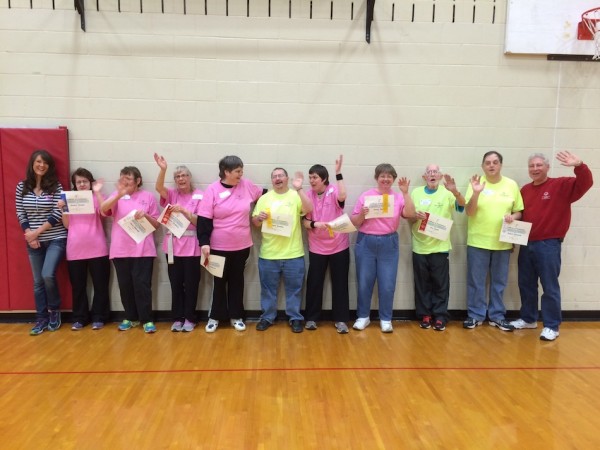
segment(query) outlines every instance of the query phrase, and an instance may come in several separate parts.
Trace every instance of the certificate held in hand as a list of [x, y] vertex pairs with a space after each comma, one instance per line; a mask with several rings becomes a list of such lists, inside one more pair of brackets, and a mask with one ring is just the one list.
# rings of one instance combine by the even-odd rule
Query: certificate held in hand
[[516, 220], [511, 223], [503, 222], [501, 231], [499, 241], [503, 242], [516, 244], [520, 245], [527, 246], [529, 234], [530, 233], [532, 224], [528, 222], [518, 221]]
[[433, 238], [443, 241], [447, 241], [451, 229], [453, 224], [452, 220], [448, 219], [438, 216], [426, 212], [426, 219], [422, 220], [420, 225], [418, 231], [419, 232]]
[[142, 242], [148, 235], [152, 233], [155, 229], [149, 221], [144, 217], [140, 219], [135, 219], [136, 210], [132, 210], [131, 212], [117, 222], [130, 237], [138, 244]]
[[91, 190], [84, 190], [82, 191], [64, 191], [60, 194], [62, 199], [66, 204], [67, 210], [63, 212], [70, 214], [94, 214], [95, 212], [93, 198], [93, 194]]
[[173, 211], [173, 206], [169, 204], [167, 205], [158, 218], [158, 222], [165, 226], [173, 235], [180, 239], [190, 224], [190, 222], [182, 213]]
[[365, 217], [365, 219], [378, 218], [390, 218], [394, 216], [394, 195], [382, 194], [384, 195], [364, 196], [364, 206], [368, 207], [369, 211]]

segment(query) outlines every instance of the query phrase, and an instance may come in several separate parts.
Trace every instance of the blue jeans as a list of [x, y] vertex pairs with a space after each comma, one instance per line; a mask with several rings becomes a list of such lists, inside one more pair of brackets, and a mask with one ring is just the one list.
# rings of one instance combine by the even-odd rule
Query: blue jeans
[[365, 318], [370, 316], [371, 303], [374, 286], [377, 280], [379, 303], [379, 320], [392, 321], [393, 305], [396, 283], [399, 258], [399, 238], [397, 232], [386, 235], [372, 235], [359, 232], [355, 247], [355, 261], [358, 287], [357, 314], [358, 318]]
[[301, 295], [304, 279], [305, 264], [303, 256], [298, 258], [277, 260], [258, 259], [258, 264], [261, 287], [261, 308], [263, 312], [260, 318], [272, 323], [275, 321], [277, 314], [277, 298], [278, 290], [281, 278], [283, 278], [286, 298], [286, 312], [290, 320], [304, 320], [300, 312], [301, 302]]
[[559, 279], [561, 264], [561, 242], [558, 238], [538, 241], [529, 242], [527, 246], [521, 246], [518, 259], [518, 282], [522, 304], [520, 312], [522, 319], [527, 322], [536, 322], [538, 318], [538, 279], [542, 285], [543, 293], [541, 299], [542, 316], [545, 327], [558, 331], [562, 319], [561, 312], [561, 297]]
[[60, 309], [61, 300], [57, 282], [56, 281], [56, 273], [59, 263], [64, 259], [66, 251], [66, 238], [60, 238], [48, 241], [40, 242], [40, 248], [35, 249], [28, 246], [27, 248], [34, 282], [34, 295], [37, 319], [48, 319], [48, 310], [54, 311]]
[[[467, 308], [469, 317], [479, 321], [485, 320], [487, 310], [490, 321], [501, 321], [505, 319], [505, 308], [503, 300], [504, 291], [507, 284], [510, 255], [511, 250], [490, 250], [467, 246]], [[486, 280], [489, 273], [489, 309], [486, 299]]]

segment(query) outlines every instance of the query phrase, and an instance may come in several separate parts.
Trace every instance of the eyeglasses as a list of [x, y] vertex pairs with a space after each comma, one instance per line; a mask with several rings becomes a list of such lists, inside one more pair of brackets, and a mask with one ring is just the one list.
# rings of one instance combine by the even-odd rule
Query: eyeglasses
[[189, 174], [178, 174], [174, 176], [175, 179], [184, 178], [186, 178], [190, 176]]
[[424, 173], [427, 175], [436, 175], [440, 174], [440, 171], [438, 170], [428, 170]]
[[280, 174], [275, 174], [271, 175], [271, 179], [283, 179], [287, 177], [288, 176], [284, 173], [278, 173]]

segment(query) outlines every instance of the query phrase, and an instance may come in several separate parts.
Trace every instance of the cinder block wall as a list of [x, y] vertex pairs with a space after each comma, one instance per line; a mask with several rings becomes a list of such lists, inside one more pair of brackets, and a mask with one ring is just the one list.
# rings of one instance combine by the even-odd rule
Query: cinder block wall
[[[151, 154], [163, 153], [172, 167], [183, 162], [190, 167], [196, 184], [203, 188], [218, 177], [217, 162], [225, 154], [237, 154], [245, 161], [245, 176], [268, 188], [270, 171], [275, 165], [306, 172], [313, 163], [326, 164], [332, 172], [336, 156], [344, 153], [344, 175], [350, 191], [346, 211], [350, 212], [360, 192], [374, 185], [373, 170], [376, 163], [389, 162], [415, 186], [422, 184], [421, 175], [426, 164], [434, 162], [455, 177], [463, 194], [471, 174], [479, 173], [482, 153], [494, 148], [504, 154], [504, 174], [522, 184], [527, 182], [526, 157], [535, 150], [553, 157], [560, 149], [569, 149], [581, 156], [595, 173], [600, 165], [598, 146], [598, 119], [600, 115], [600, 64], [580, 62], [549, 62], [543, 56], [503, 55], [506, 0], [377, 1], [369, 46], [365, 41], [365, 1], [283, 0], [102, 0], [85, 2], [87, 33], [80, 30], [80, 17], [68, 0], [35, 0], [2, 0], [0, 6], [0, 126], [67, 126], [70, 130], [72, 170], [82, 165], [106, 180], [105, 195], [110, 193], [122, 166], [134, 164], [142, 170], [145, 189], [153, 190], [158, 171]], [[598, 189], [594, 188], [574, 208], [571, 232], [564, 243], [562, 282], [565, 310], [600, 311], [598, 276], [600, 256]], [[451, 309], [465, 309], [466, 219], [458, 216], [452, 232], [454, 247], [451, 258]], [[395, 309], [413, 309], [409, 229], [405, 222], [400, 229], [402, 246]], [[155, 309], [170, 310], [170, 288], [163, 254], [155, 264], [154, 285]], [[256, 247], [247, 268], [246, 307], [251, 310], [260, 310]], [[505, 299], [508, 309], [519, 309], [514, 255]], [[203, 277], [198, 307], [207, 311], [211, 289], [208, 275]], [[354, 265], [351, 269], [351, 307], [356, 307]], [[554, 164], [550, 175], [559, 177], [573, 172]], [[112, 308], [122, 309], [114, 279]], [[325, 309], [331, 306], [327, 286]]]

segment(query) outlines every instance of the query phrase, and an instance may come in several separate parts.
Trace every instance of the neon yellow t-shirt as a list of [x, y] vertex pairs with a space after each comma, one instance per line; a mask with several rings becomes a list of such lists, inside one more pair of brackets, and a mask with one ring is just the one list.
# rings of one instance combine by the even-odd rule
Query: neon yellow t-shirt
[[[499, 238], [504, 216], [524, 209], [523, 200], [517, 183], [513, 180], [503, 176], [499, 182], [494, 184], [489, 182], [482, 175], [481, 183], [486, 183], [485, 187], [479, 196], [476, 214], [468, 217], [468, 226], [467, 245], [488, 250], [508, 250], [512, 248], [512, 243], [499, 242]], [[470, 183], [465, 197], [467, 202], [471, 199], [473, 192]]]
[[300, 197], [296, 191], [289, 189], [285, 194], [279, 194], [272, 190], [259, 198], [253, 212], [253, 216], [257, 216], [261, 211], [269, 210], [272, 215], [284, 214], [292, 217], [292, 231], [290, 237], [276, 235], [262, 232], [262, 242], [259, 254], [260, 258], [271, 260], [288, 259], [298, 258], [304, 256], [304, 248], [302, 238], [300, 223], [300, 218], [302, 210], [302, 205]]
[[[452, 219], [452, 212], [456, 210], [456, 201], [454, 195], [443, 186], [439, 186], [435, 192], [428, 193], [425, 187], [414, 189], [411, 193], [411, 197], [415, 205], [416, 210], [426, 212], [448, 219]], [[414, 253], [421, 254], [428, 254], [445, 252], [449, 252], [452, 246], [449, 238], [444, 241], [430, 237], [418, 231], [422, 221], [418, 219], [412, 226], [412, 248]]]

